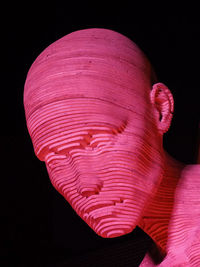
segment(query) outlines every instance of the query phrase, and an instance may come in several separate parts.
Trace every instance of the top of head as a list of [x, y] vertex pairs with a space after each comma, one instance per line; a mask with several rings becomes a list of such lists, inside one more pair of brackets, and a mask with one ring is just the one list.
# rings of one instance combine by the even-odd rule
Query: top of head
[[73, 32], [56, 41], [46, 48], [36, 59], [29, 70], [26, 81], [24, 91], [24, 103], [26, 118], [27, 122], [32, 113], [43, 106], [54, 101], [58, 101], [62, 99], [81, 97], [93, 97], [98, 96], [98, 98], [106, 99], [119, 104], [119, 100], [114, 93], [120, 94], [120, 99], [121, 105], [127, 105], [128, 98], [124, 99], [119, 90], [124, 90], [133, 89], [137, 91], [137, 94], [144, 93], [140, 85], [142, 81], [151, 83], [152, 75], [152, 71], [150, 63], [138, 46], [125, 36], [117, 32], [111, 30], [98, 28], [92, 28]]

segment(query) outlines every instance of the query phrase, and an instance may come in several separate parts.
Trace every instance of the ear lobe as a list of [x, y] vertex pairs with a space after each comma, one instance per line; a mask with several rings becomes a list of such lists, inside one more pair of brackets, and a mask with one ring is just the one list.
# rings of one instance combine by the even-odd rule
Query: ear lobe
[[154, 84], [152, 89], [150, 93], [150, 99], [152, 104], [155, 108], [156, 114], [157, 114], [157, 118], [156, 118], [158, 130], [160, 134], [163, 134], [168, 131], [169, 127], [170, 127], [174, 109], [174, 102], [173, 97], [170, 91], [167, 86], [166, 86], [162, 83], [158, 83]]

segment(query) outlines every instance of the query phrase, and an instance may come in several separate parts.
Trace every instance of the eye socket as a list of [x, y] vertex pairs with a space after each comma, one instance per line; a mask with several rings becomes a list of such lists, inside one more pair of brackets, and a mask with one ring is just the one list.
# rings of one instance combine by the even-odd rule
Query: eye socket
[[[61, 141], [59, 145], [55, 143], [55, 144], [48, 146], [45, 147], [40, 153], [40, 154], [43, 160], [43, 155], [45, 158], [45, 155], [50, 153], [54, 153], [54, 155], [64, 155], [67, 157], [72, 155], [70, 155], [70, 151], [78, 149], [83, 149], [92, 150], [98, 147], [99, 148], [106, 146], [107, 144], [110, 145], [113, 140], [113, 138], [117, 137], [117, 135], [123, 133], [127, 125], [127, 121], [124, 121], [118, 128], [110, 127], [102, 129], [91, 129], [86, 131], [84, 130], [80, 133], [83, 135], [77, 136], [79, 135], [74, 135], [69, 142], [64, 144], [63, 140]], [[62, 145], [61, 147], [59, 146]], [[45, 150], [47, 149], [48, 151]]]

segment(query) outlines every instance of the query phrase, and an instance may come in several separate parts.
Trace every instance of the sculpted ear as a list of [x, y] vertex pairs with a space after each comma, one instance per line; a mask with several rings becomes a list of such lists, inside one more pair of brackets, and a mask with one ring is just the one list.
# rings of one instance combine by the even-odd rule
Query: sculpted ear
[[166, 86], [162, 83], [158, 83], [154, 84], [150, 93], [150, 99], [152, 104], [154, 108], [156, 119], [158, 130], [160, 134], [163, 134], [168, 131], [169, 127], [170, 127], [174, 109], [174, 102], [173, 97], [170, 91], [167, 86]]

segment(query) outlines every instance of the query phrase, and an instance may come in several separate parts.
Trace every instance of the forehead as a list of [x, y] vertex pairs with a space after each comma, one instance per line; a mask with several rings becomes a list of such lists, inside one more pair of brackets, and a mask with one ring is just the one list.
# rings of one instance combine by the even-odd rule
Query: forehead
[[[149, 81], [142, 72], [135, 68], [133, 73], [128, 72], [130, 76], [118, 74], [117, 72], [113, 73], [111, 72], [112, 66], [105, 73], [101, 70], [94, 72], [90, 72], [83, 70], [75, 75], [62, 70], [59, 74], [53, 73], [44, 77], [38, 73], [37, 81], [28, 79], [25, 87], [30, 89], [24, 91], [24, 100], [26, 117], [27, 121], [31, 115], [37, 110], [43, 111], [42, 107], [50, 104], [69, 100], [67, 104], [72, 110], [76, 103], [72, 100], [74, 99], [81, 105], [91, 105], [91, 101], [87, 102], [87, 99], [92, 99], [93, 102], [97, 102], [96, 109], [101, 108], [102, 103], [98, 101], [114, 104], [125, 108], [134, 110], [139, 108], [144, 105], [149, 87]], [[141, 104], [137, 107], [139, 102]]]
[[96, 98], [79, 98], [75, 97], [77, 98], [63, 99], [49, 103], [41, 107], [34, 112], [28, 119], [28, 129], [31, 135], [32, 136], [38, 132], [40, 128], [44, 127], [45, 125], [49, 125], [52, 130], [56, 124], [61, 126], [65, 120], [65, 125], [67, 126], [75, 124], [89, 122], [89, 121], [94, 123], [105, 122], [115, 126], [118, 122], [127, 120], [128, 117], [133, 116], [133, 114], [138, 114], [142, 115], [144, 112], [144, 108], [141, 102], [137, 98], [136, 100], [135, 109], [131, 108], [127, 105], [125, 106], [121, 106], [120, 103], [118, 104]]

